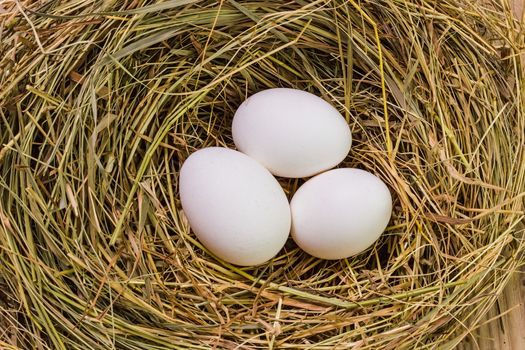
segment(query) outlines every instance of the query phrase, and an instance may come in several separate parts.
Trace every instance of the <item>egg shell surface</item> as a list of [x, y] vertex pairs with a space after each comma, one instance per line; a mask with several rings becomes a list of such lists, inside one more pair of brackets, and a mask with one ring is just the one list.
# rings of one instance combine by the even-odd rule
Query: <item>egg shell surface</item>
[[324, 259], [341, 259], [355, 255], [365, 250], [374, 243], [385, 229], [390, 219], [392, 210], [392, 198], [387, 186], [377, 177], [370, 173], [363, 170], [352, 168], [344, 168], [331, 170], [311, 178], [298, 189], [291, 200], [292, 222], [292, 236], [297, 245], [312, 256]]
[[291, 217], [289, 203], [283, 190], [275, 178], [261, 164], [242, 153], [229, 149], [217, 147], [211, 147], [196, 151], [187, 158], [180, 171], [179, 187], [182, 206], [191, 228], [199, 240], [213, 253], [220, 258], [231, 263], [244, 266], [259, 265], [274, 257], [284, 245], [289, 235], [291, 223]]
[[311, 176], [331, 168], [343, 161], [351, 147], [352, 140], [350, 128], [341, 114], [331, 105], [320, 97], [304, 91], [286, 88], [276, 88], [261, 91], [251, 96], [240, 105], [234, 116], [232, 127], [233, 138], [237, 149], [260, 162], [275, 175], [290, 178], [299, 178]]

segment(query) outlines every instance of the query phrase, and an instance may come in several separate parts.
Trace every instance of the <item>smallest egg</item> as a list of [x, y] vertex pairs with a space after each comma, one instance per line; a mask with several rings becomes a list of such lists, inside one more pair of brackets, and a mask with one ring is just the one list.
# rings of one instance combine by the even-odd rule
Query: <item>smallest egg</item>
[[324, 259], [341, 259], [355, 255], [365, 250], [374, 243], [385, 229], [390, 219], [392, 208], [392, 198], [386, 185], [378, 178], [372, 174], [363, 170], [352, 168], [342, 168], [325, 172], [310, 179], [299, 188], [291, 200], [292, 226], [292, 236], [297, 245], [312, 256]]

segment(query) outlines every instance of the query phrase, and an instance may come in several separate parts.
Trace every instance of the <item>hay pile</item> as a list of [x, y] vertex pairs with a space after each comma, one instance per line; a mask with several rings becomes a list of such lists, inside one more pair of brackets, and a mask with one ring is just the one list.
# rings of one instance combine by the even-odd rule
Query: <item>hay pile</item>
[[[524, 41], [520, 25], [504, 2], [455, 0], [315, 1], [198, 1], [194, 0], [6, 1], [0, 4], [0, 347], [8, 349], [174, 349], [178, 348], [259, 349], [359, 349], [448, 348], [474, 335], [481, 318], [494, 302], [514, 270], [524, 263], [525, 130]], [[233, 147], [230, 126], [235, 109], [246, 96], [270, 87], [294, 87], [320, 95], [341, 111], [353, 129], [354, 147], [343, 166], [363, 168], [376, 174], [388, 184], [394, 197], [394, 212], [389, 228], [373, 248], [358, 256], [342, 261], [324, 261], [307, 256], [291, 240], [276, 258], [260, 267], [240, 268], [216, 260], [195, 239], [181, 211], [177, 185], [179, 168], [191, 151], [210, 145]], [[303, 181], [280, 179], [289, 197]]]

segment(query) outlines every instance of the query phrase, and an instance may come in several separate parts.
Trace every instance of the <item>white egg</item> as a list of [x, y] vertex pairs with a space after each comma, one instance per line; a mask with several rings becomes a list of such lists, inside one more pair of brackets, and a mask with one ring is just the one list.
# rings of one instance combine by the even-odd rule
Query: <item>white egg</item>
[[234, 116], [232, 128], [233, 139], [238, 149], [261, 163], [275, 175], [291, 178], [298, 178], [311, 176], [331, 168], [343, 161], [350, 149], [352, 140], [350, 128], [341, 114], [331, 105], [319, 97], [305, 91], [283, 88], [276, 88], [259, 92], [251, 96], [240, 105]]
[[364, 251], [374, 243], [385, 229], [390, 219], [392, 208], [392, 198], [386, 185], [378, 178], [370, 173], [363, 170], [351, 168], [344, 168], [331, 170], [316, 176], [304, 183], [296, 192], [291, 201], [292, 223], [292, 237], [299, 247], [308, 253], [316, 257], [326, 259], [339, 259], [346, 258]]
[[182, 166], [180, 173], [180, 196], [184, 212], [195, 235], [210, 251], [220, 258], [234, 264], [247, 266], [261, 264], [275, 256], [284, 245], [288, 237], [291, 224], [291, 217], [289, 204], [283, 189], [269, 171], [256, 161], [244, 154], [230, 149], [215, 147], [200, 149], [189, 156]]

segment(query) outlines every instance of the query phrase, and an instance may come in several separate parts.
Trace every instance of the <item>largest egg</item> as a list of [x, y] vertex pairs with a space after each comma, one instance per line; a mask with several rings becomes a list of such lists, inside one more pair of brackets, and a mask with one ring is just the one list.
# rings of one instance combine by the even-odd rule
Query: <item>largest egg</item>
[[189, 156], [182, 166], [180, 173], [179, 188], [182, 207], [192, 229], [199, 240], [213, 253], [220, 258], [234, 264], [246, 266], [261, 264], [275, 256], [284, 245], [289, 234], [291, 223], [290, 207], [284, 191], [271, 173], [260, 164], [246, 155], [230, 149], [215, 147], [200, 149]]

